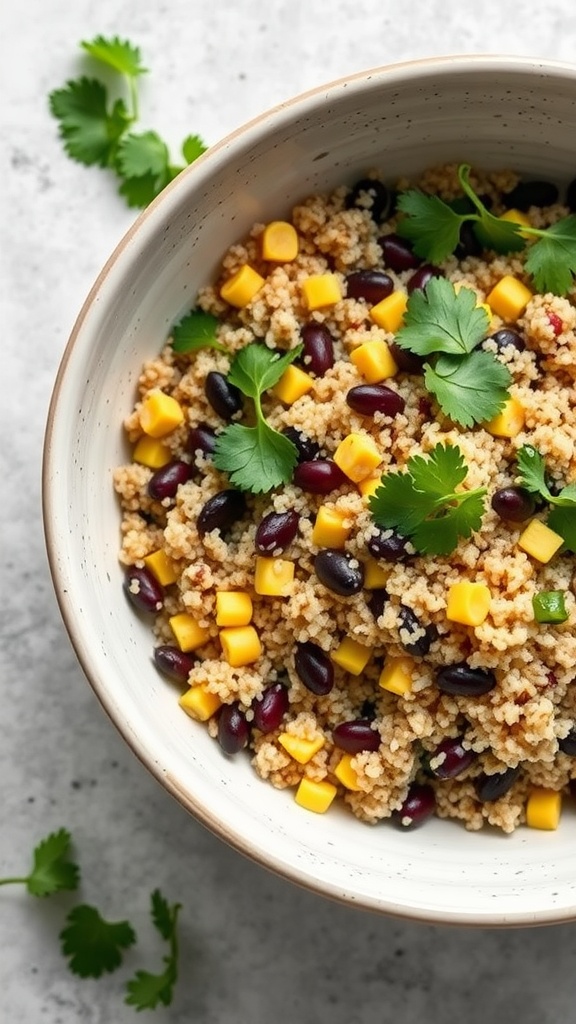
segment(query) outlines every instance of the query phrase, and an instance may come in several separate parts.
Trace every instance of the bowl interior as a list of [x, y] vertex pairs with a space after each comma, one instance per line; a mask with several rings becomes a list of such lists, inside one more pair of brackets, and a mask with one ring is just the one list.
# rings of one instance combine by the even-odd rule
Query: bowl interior
[[180, 712], [175, 690], [152, 666], [150, 624], [138, 620], [123, 597], [118, 560], [119, 512], [112, 485], [112, 468], [128, 459], [121, 423], [133, 405], [141, 361], [157, 354], [172, 324], [193, 305], [197, 289], [213, 275], [227, 246], [244, 235], [254, 221], [280, 217], [307, 194], [353, 180], [375, 167], [391, 179], [449, 159], [488, 167], [512, 167], [536, 177], [552, 177], [562, 185], [575, 175], [573, 141], [576, 126], [576, 68], [521, 59], [464, 57], [420, 62], [380, 69], [315, 90], [264, 115], [217, 145], [181, 176], [139, 219], [103, 270], [83, 308], [65, 354], [55, 387], [46, 436], [44, 472], [44, 510], [48, 550], [59, 604], [80, 661], [103, 706], [136, 753], [174, 796], [226, 841], [279, 873], [328, 895], [366, 907], [429, 920], [487, 924], [531, 924], [576, 918], [576, 876], [573, 869], [576, 840], [576, 812], [567, 810], [556, 834], [522, 829], [508, 838], [495, 833], [470, 834], [457, 824], [437, 821], [406, 835], [389, 826], [365, 827], [341, 809], [320, 817], [298, 809], [291, 792], [279, 792], [257, 778], [244, 757], [229, 760], [203, 729]]

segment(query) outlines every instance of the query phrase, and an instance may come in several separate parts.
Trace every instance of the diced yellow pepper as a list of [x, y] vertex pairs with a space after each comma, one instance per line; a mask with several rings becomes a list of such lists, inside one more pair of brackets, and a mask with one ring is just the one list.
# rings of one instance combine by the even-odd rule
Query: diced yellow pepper
[[199, 721], [206, 721], [213, 716], [220, 707], [222, 702], [219, 697], [215, 694], [208, 692], [201, 683], [192, 687], [180, 697], [179, 704], [189, 716]]
[[311, 311], [335, 304], [342, 298], [341, 288], [339, 279], [335, 274], [328, 272], [323, 274], [313, 275], [305, 279], [302, 283], [302, 291], [304, 300], [308, 310]]
[[460, 581], [450, 586], [447, 598], [446, 618], [450, 621], [475, 627], [480, 625], [486, 618], [488, 614], [492, 597], [490, 589], [484, 583], [468, 581]]
[[144, 563], [153, 574], [162, 586], [167, 586], [172, 584], [178, 579], [179, 573], [173, 561], [167, 555], [163, 549], [159, 549], [142, 559]]
[[385, 588], [391, 568], [384, 568], [376, 559], [368, 559], [364, 564], [364, 588], [369, 590], [376, 589]]
[[305, 764], [309, 762], [314, 755], [324, 746], [325, 740], [323, 736], [319, 734], [314, 739], [310, 740], [287, 733], [283, 733], [278, 736], [278, 741], [290, 756], [295, 760], [301, 764]]
[[248, 264], [244, 264], [223, 285], [220, 290], [220, 296], [224, 301], [237, 308], [242, 308], [248, 305], [265, 283], [265, 279], [252, 267]]
[[[499, 216], [500, 220], [508, 221], [521, 226], [528, 227], [528, 228], [532, 226], [531, 221], [525, 213], [514, 208], [508, 210]], [[519, 231], [518, 234], [524, 238], [529, 238], [530, 234], [527, 232]]]
[[337, 794], [337, 787], [327, 781], [315, 781], [304, 777], [300, 782], [295, 795], [295, 801], [302, 807], [307, 810], [317, 813], [325, 813], [332, 803]]
[[394, 376], [398, 371], [398, 366], [394, 360], [387, 343], [382, 340], [373, 340], [362, 344], [350, 352], [350, 358], [361, 374], [368, 383], [376, 383]]
[[336, 649], [331, 653], [330, 657], [334, 662], [346, 671], [355, 676], [359, 676], [369, 662], [373, 649], [362, 644], [350, 637], [345, 637]]
[[379, 326], [388, 332], [394, 334], [399, 330], [403, 323], [404, 315], [406, 311], [408, 298], [407, 294], [401, 291], [395, 291], [372, 307], [369, 312], [372, 320]]
[[358, 489], [362, 496], [368, 500], [371, 496], [375, 494], [377, 489], [382, 485], [382, 479], [380, 474], [376, 476], [370, 476], [358, 482]]
[[220, 627], [243, 626], [250, 624], [253, 612], [251, 595], [243, 591], [218, 591], [216, 595], [216, 624]]
[[262, 596], [274, 596], [283, 597], [288, 596], [294, 576], [295, 565], [291, 560], [261, 556], [256, 558], [254, 585], [255, 592]]
[[487, 297], [487, 301], [491, 309], [504, 320], [510, 322], [515, 322], [519, 319], [533, 295], [529, 288], [522, 282], [511, 275], [505, 275], [494, 287]]
[[284, 372], [277, 383], [272, 390], [272, 393], [284, 403], [288, 405], [292, 404], [312, 389], [314, 385], [314, 379], [307, 373], [292, 364]]
[[370, 435], [353, 432], [345, 437], [338, 446], [333, 456], [334, 461], [348, 478], [356, 483], [372, 475], [373, 471], [382, 462], [382, 457]]
[[273, 221], [266, 226], [262, 235], [262, 255], [265, 260], [280, 262], [291, 262], [297, 257], [299, 247], [298, 236], [295, 228], [291, 223], [283, 221]]
[[207, 630], [199, 625], [191, 614], [184, 612], [170, 617], [169, 623], [178, 645], [182, 651], [187, 652], [195, 650], [207, 642], [209, 634]]
[[384, 689], [388, 690], [401, 696], [411, 691], [412, 687], [412, 673], [413, 663], [410, 658], [403, 656], [397, 656], [387, 660], [379, 678], [379, 686]]
[[483, 424], [484, 428], [493, 436], [503, 438], [513, 438], [523, 429], [525, 421], [525, 409], [515, 397], [512, 396], [506, 400], [503, 409], [490, 420]]
[[563, 537], [555, 533], [549, 526], [534, 518], [523, 531], [518, 540], [518, 546], [528, 554], [544, 564], [548, 562], [564, 543]]
[[251, 625], [246, 626], [226, 627], [220, 630], [219, 637], [224, 656], [229, 665], [233, 667], [241, 667], [254, 662], [261, 656], [263, 648], [256, 629]]
[[337, 509], [322, 505], [318, 510], [311, 538], [313, 544], [319, 547], [323, 547], [339, 549], [343, 548], [350, 533], [350, 527], [344, 526], [343, 522], [344, 516]]
[[145, 434], [140, 438], [135, 446], [133, 453], [133, 460], [154, 470], [160, 468], [172, 460], [172, 452], [168, 447], [150, 436]]
[[536, 786], [529, 794], [526, 806], [526, 822], [529, 827], [542, 830], [556, 830], [559, 824], [562, 807], [562, 796], [560, 792]]
[[359, 787], [357, 774], [351, 763], [353, 755], [349, 754], [344, 754], [334, 770], [334, 775], [346, 789], [357, 792], [362, 790], [360, 786]]
[[184, 413], [179, 403], [171, 396], [157, 388], [147, 393], [142, 403], [139, 414], [140, 424], [144, 433], [153, 438], [159, 438], [165, 436], [181, 425], [184, 419]]

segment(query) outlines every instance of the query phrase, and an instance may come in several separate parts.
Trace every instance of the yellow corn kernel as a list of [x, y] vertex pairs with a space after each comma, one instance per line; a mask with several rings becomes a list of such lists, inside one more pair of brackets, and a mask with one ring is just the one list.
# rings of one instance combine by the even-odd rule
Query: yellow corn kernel
[[312, 758], [324, 745], [325, 741], [323, 735], [317, 735], [314, 739], [310, 740], [287, 733], [283, 733], [278, 736], [278, 741], [290, 756], [295, 760], [301, 764], [307, 764]]
[[195, 650], [204, 644], [208, 639], [208, 631], [199, 625], [191, 614], [184, 612], [170, 617], [169, 623], [178, 645], [182, 651], [187, 652]]
[[516, 322], [524, 311], [533, 294], [520, 280], [510, 275], [505, 275], [494, 287], [487, 297], [487, 301], [491, 309], [504, 320], [510, 322]]
[[312, 389], [314, 385], [314, 381], [312, 377], [298, 367], [290, 364], [284, 372], [277, 383], [272, 390], [273, 394], [284, 403], [288, 405], [292, 404]]
[[220, 627], [243, 626], [250, 624], [253, 612], [252, 599], [248, 593], [241, 591], [218, 591], [216, 595], [216, 624]]
[[184, 413], [179, 403], [171, 396], [158, 389], [154, 389], [147, 394], [142, 403], [139, 414], [140, 424], [144, 433], [153, 438], [160, 438], [170, 433], [184, 421]]
[[178, 703], [189, 716], [199, 721], [206, 721], [213, 716], [220, 707], [222, 702], [219, 697], [215, 694], [208, 692], [201, 683], [192, 687], [181, 696]]
[[515, 397], [512, 396], [506, 400], [503, 409], [490, 420], [483, 424], [484, 428], [493, 436], [503, 438], [513, 438], [523, 429], [525, 421], [525, 409]]
[[254, 586], [255, 592], [262, 596], [276, 596], [283, 597], [288, 596], [291, 584], [294, 578], [294, 562], [280, 558], [272, 558], [261, 556], [256, 559]]
[[376, 491], [382, 484], [382, 480], [381, 475], [368, 477], [358, 482], [358, 489], [361, 495], [367, 499], [368, 499], [377, 492]]
[[376, 559], [368, 559], [364, 564], [364, 588], [370, 590], [374, 589], [385, 588], [391, 568], [385, 569]]
[[[513, 208], [500, 215], [498, 219], [510, 222], [528, 228], [532, 226], [531, 222], [525, 212]], [[524, 238], [530, 238], [530, 234], [527, 232], [519, 231], [518, 234]]]
[[325, 813], [332, 803], [337, 794], [337, 787], [326, 781], [315, 781], [304, 777], [300, 782], [295, 795], [295, 802], [305, 809], [317, 813]]
[[548, 563], [564, 542], [563, 538], [539, 520], [533, 519], [523, 531], [518, 540], [518, 546], [527, 553], [542, 563]]
[[338, 278], [335, 274], [328, 272], [327, 273], [316, 275], [311, 275], [302, 282], [302, 291], [304, 300], [308, 310], [310, 311], [336, 304], [342, 297], [341, 286]]
[[407, 294], [401, 291], [395, 291], [372, 307], [369, 312], [372, 320], [379, 326], [388, 332], [394, 334], [399, 330], [403, 323], [404, 315], [406, 311], [408, 298]]
[[319, 547], [342, 549], [350, 533], [350, 528], [343, 525], [343, 514], [328, 506], [322, 505], [318, 510], [311, 538], [313, 544]]
[[446, 618], [450, 621], [475, 627], [480, 625], [486, 618], [488, 614], [492, 597], [490, 590], [484, 583], [465, 581], [460, 581], [450, 586], [448, 593], [447, 602]]
[[559, 824], [562, 806], [562, 797], [560, 792], [536, 786], [529, 794], [526, 806], [526, 822], [529, 827], [542, 830], [556, 830]]
[[334, 651], [330, 655], [332, 661], [351, 674], [357, 676], [364, 670], [372, 654], [373, 649], [362, 644], [349, 637], [345, 637]]
[[376, 383], [394, 376], [398, 371], [398, 367], [392, 356], [388, 344], [382, 340], [376, 340], [363, 343], [351, 352], [350, 358], [361, 374], [368, 383]]
[[262, 645], [256, 629], [251, 625], [227, 627], [220, 630], [219, 637], [224, 656], [229, 665], [233, 667], [241, 667], [252, 663], [258, 660], [262, 653]]
[[334, 770], [334, 775], [346, 789], [356, 792], [361, 791], [361, 787], [359, 786], [357, 774], [351, 763], [353, 755], [349, 754], [344, 754]]
[[334, 461], [348, 478], [356, 483], [372, 475], [373, 471], [381, 462], [382, 458], [374, 442], [368, 435], [359, 433], [351, 433], [340, 442], [333, 456]]
[[379, 686], [384, 689], [388, 690], [399, 695], [404, 695], [412, 690], [412, 673], [413, 663], [410, 658], [403, 656], [397, 656], [387, 660], [379, 678]]
[[144, 563], [153, 574], [162, 586], [167, 586], [172, 584], [178, 579], [179, 573], [174, 563], [166, 554], [163, 549], [159, 549], [142, 559]]
[[265, 260], [280, 262], [291, 262], [297, 257], [299, 247], [298, 236], [295, 228], [291, 223], [283, 221], [273, 221], [266, 226], [262, 235], [262, 255]]
[[248, 305], [265, 283], [265, 279], [249, 264], [245, 264], [223, 284], [220, 290], [220, 296], [224, 301], [237, 308], [242, 308]]
[[172, 458], [172, 453], [170, 449], [159, 441], [147, 435], [143, 435], [136, 444], [133, 453], [133, 460], [154, 470], [160, 468], [168, 463]]

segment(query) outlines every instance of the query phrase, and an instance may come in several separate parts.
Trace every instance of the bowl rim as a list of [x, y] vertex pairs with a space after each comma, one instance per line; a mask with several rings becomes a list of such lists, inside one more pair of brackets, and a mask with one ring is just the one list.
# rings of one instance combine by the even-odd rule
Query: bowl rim
[[56, 501], [52, 486], [53, 442], [60, 398], [73, 350], [98, 293], [134, 238], [144, 230], [153, 231], [156, 220], [175, 192], [179, 192], [188, 176], [197, 176], [199, 169], [272, 120], [278, 125], [290, 118], [298, 107], [327, 101], [329, 95], [345, 88], [366, 85], [372, 80], [394, 79], [399, 83], [414, 77], [429, 78], [439, 74], [481, 72], [539, 72], [551, 76], [576, 78], [576, 63], [533, 56], [483, 53], [446, 55], [414, 59], [373, 67], [336, 78], [301, 92], [266, 109], [226, 134], [179, 174], [135, 219], [111, 252], [85, 298], [73, 324], [57, 370], [47, 413], [42, 454], [41, 501], [44, 536], [49, 569], [60, 613], [79, 664], [103, 709], [132, 752], [170, 795], [214, 835], [258, 865], [310, 892], [320, 894], [338, 903], [385, 914], [394, 918], [425, 923], [481, 927], [527, 927], [564, 923], [576, 920], [576, 907], [534, 911], [488, 912], [479, 919], [477, 915], [456, 910], [423, 910], [389, 900], [362, 898], [318, 876], [305, 876], [301, 870], [281, 857], [263, 853], [248, 837], [238, 835], [165, 772], [150, 747], [144, 745], [126, 723], [113, 715], [113, 704], [104, 681], [92, 670], [67, 590], [67, 576], [57, 557], [57, 533], [52, 512]]

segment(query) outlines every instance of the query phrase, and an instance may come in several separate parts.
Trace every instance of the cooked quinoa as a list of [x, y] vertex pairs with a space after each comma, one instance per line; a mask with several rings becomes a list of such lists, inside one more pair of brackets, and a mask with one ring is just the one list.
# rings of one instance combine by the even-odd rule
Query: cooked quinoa
[[[156, 500], [147, 491], [155, 469], [136, 459], [116, 469], [114, 483], [122, 508], [121, 562], [127, 569], [133, 594], [140, 587], [129, 572], [158, 550], [166, 555], [176, 580], [164, 587], [159, 609], [152, 616], [155, 645], [178, 647], [171, 618], [185, 612], [200, 630], [181, 691], [204, 694], [208, 733], [218, 739], [223, 707], [235, 709], [255, 772], [276, 787], [297, 789], [303, 779], [331, 784], [353, 814], [368, 824], [392, 817], [408, 826], [413, 820], [405, 800], [421, 786], [431, 793], [438, 817], [459, 819], [470, 830], [489, 824], [509, 833], [524, 822], [531, 792], [568, 794], [576, 779], [576, 758], [566, 740], [576, 729], [576, 556], [564, 546], [544, 563], [518, 544], [527, 523], [502, 519], [491, 506], [491, 495], [517, 483], [516, 452], [529, 444], [545, 458], [551, 490], [576, 481], [576, 286], [564, 297], [534, 293], [516, 323], [505, 322], [492, 310], [487, 351], [498, 352], [492, 335], [511, 327], [524, 345], [504, 347], [496, 354], [512, 374], [510, 393], [522, 410], [523, 426], [513, 437], [497, 437], [481, 424], [467, 430], [445, 417], [420, 375], [399, 370], [384, 381], [404, 399], [400, 413], [360, 415], [345, 401], [350, 388], [366, 383], [350, 355], [369, 340], [394, 344], [394, 333], [374, 322], [365, 298], [347, 298], [347, 276], [357, 270], [384, 270], [403, 293], [415, 270], [394, 271], [386, 264], [380, 239], [398, 226], [395, 212], [379, 224], [373, 216], [368, 191], [351, 206], [349, 185], [300, 201], [290, 217], [299, 239], [296, 259], [282, 263], [262, 259], [262, 223], [223, 255], [220, 278], [199, 291], [197, 307], [219, 318], [218, 339], [225, 352], [209, 348], [178, 356], [168, 339], [158, 358], [143, 365], [134, 411], [124, 423], [132, 447], [144, 436], [140, 415], [146, 395], [159, 390], [177, 400], [184, 420], [160, 439], [168, 458], [191, 464], [191, 478], [179, 484], [174, 497]], [[373, 440], [381, 459], [375, 476], [402, 469], [411, 455], [429, 455], [437, 445], [458, 445], [468, 468], [466, 488], [487, 488], [482, 527], [445, 556], [420, 555], [409, 545], [401, 561], [373, 558], [367, 545], [377, 532], [366, 492], [349, 478], [326, 494], [311, 493], [291, 482], [266, 494], [245, 494], [245, 510], [227, 530], [198, 531], [199, 514], [214, 495], [231, 487], [227, 475], [215, 469], [211, 455], [189, 445], [189, 430], [205, 424], [219, 432], [226, 426], [207, 398], [204, 382], [211, 371], [227, 374], [233, 354], [257, 339], [273, 349], [288, 350], [299, 344], [304, 323], [324, 324], [333, 339], [334, 363], [322, 376], [312, 374], [311, 389], [289, 405], [268, 393], [262, 403], [269, 424], [279, 432], [292, 427], [318, 446], [319, 457], [331, 459], [343, 438], [356, 432]], [[351, 596], [339, 595], [320, 581], [315, 570], [314, 526], [319, 508], [337, 513], [346, 535], [343, 548], [351, 566], [372, 567], [364, 586]], [[293, 564], [294, 574], [278, 597], [255, 592], [256, 528], [270, 512], [297, 514], [297, 529], [289, 546], [270, 555]], [[448, 281], [472, 288], [481, 304], [506, 274], [533, 288], [524, 266], [524, 253], [449, 256], [438, 268]], [[251, 621], [261, 645], [257, 659], [236, 668], [226, 659], [216, 618], [217, 594], [230, 591], [250, 595]], [[489, 612], [476, 627], [446, 618], [450, 586], [463, 581], [483, 584], [490, 594]], [[313, 693], [295, 668], [295, 654], [310, 642], [327, 654], [335, 679], [327, 694]], [[479, 696], [452, 695], [438, 688], [438, 672], [453, 665], [494, 674], [495, 686]], [[433, 168], [418, 180], [393, 183], [397, 191], [416, 186], [449, 202], [460, 194], [456, 165]], [[221, 299], [221, 286], [247, 264], [265, 280], [249, 303], [238, 309]], [[508, 172], [473, 174], [474, 189], [489, 199], [496, 214], [506, 210], [502, 197], [517, 185], [518, 175]], [[312, 275], [334, 274], [344, 298], [309, 312], [301, 284]], [[287, 708], [279, 725], [265, 733], [256, 726], [258, 702], [272, 684], [283, 684]], [[352, 757], [333, 738], [337, 726], [361, 719], [377, 739]], [[562, 592], [567, 618], [557, 623], [535, 621], [533, 597], [543, 592]], [[345, 639], [356, 641], [368, 659], [357, 675], [331, 659]], [[570, 210], [558, 202], [527, 210], [532, 225], [547, 228]], [[459, 741], [463, 769], [453, 777], [439, 778], [448, 740]], [[406, 685], [395, 692], [381, 684], [384, 668], [399, 665]], [[510, 788], [493, 800], [486, 778], [509, 771]], [[301, 764], [291, 739], [316, 752]], [[538, 504], [530, 519], [544, 522], [548, 509]], [[249, 422], [251, 402], [233, 418]], [[337, 770], [345, 758], [348, 774]]]

